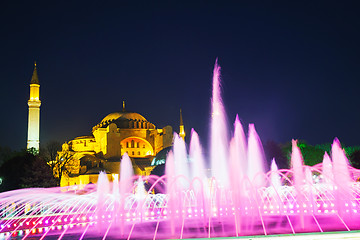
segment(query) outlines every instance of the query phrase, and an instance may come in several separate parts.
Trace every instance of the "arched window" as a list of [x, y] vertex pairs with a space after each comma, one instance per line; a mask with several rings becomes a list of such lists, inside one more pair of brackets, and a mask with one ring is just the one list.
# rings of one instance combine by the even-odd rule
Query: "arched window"
[[137, 142], [137, 148], [140, 148], [140, 144], [141, 143]]
[[126, 142], [126, 148], [129, 148], [129, 142]]
[[134, 148], [134, 142], [135, 144], [134, 140], [131, 140], [131, 148]]

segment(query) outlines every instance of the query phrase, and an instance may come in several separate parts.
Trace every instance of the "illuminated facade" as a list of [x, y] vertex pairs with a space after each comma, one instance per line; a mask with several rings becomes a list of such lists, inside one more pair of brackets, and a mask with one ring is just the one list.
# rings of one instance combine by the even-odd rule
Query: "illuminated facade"
[[29, 110], [28, 113], [28, 130], [27, 145], [27, 149], [29, 149], [33, 148], [37, 151], [39, 151], [39, 138], [40, 116], [40, 109], [41, 103], [39, 94], [40, 90], [40, 86], [37, 72], [36, 63], [35, 61], [35, 65], [33, 73], [30, 84], [30, 97], [28, 101]]
[[98, 124], [92, 128], [92, 136], [84, 136], [73, 139], [63, 145], [63, 150], [57, 155], [60, 156], [66, 151], [70, 151], [72, 157], [68, 167], [69, 173], [63, 175], [60, 185], [65, 186], [93, 183], [97, 182], [99, 171], [105, 171], [108, 175], [109, 180], [111, 181], [119, 177], [120, 169], [120, 160], [122, 155], [127, 153], [131, 159], [134, 169], [135, 174], [142, 175], [149, 175], [154, 166], [151, 166], [151, 162], [154, 157], [159, 151], [172, 145], [173, 135], [173, 131], [171, 126], [167, 126], [163, 128], [159, 129], [152, 123], [148, 121], [139, 113], [127, 111], [123, 105], [123, 110], [119, 112], [115, 112], [108, 115]]

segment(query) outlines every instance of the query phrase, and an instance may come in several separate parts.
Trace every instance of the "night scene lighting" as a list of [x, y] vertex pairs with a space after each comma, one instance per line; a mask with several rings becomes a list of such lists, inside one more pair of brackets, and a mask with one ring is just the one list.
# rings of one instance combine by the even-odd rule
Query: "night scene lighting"
[[357, 94], [360, 32], [354, 31], [360, 23], [357, 3], [321, 2], [276, 2], [250, 3], [231, 1], [222, 2], [160, 3], [122, 1], [115, 3], [89, 2], [83, 3], [47, 3], [42, 5], [5, 3], [1, 17], [6, 19], [3, 31], [2, 46], [7, 46], [1, 59], [3, 87], [4, 116], [1, 120], [4, 136], [0, 141], [0, 239], [196, 239], [358, 239], [360, 234], [360, 146], [357, 134], [360, 130]]

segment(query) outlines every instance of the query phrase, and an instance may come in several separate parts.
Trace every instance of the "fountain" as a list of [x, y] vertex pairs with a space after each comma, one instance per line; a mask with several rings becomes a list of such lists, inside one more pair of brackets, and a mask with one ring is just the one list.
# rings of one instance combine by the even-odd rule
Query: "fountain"
[[228, 139], [225, 113], [220, 92], [220, 68], [216, 61], [214, 70], [211, 127], [211, 178], [207, 177], [205, 169], [206, 164], [199, 138], [195, 130], [192, 130], [189, 153], [182, 138], [175, 134], [173, 150], [169, 152], [166, 162], [166, 173], [163, 177], [153, 176], [134, 176], [130, 159], [126, 154], [122, 157], [120, 179], [109, 182], [105, 173], [100, 173], [97, 185], [80, 186], [81, 190], [73, 191], [63, 188], [37, 189], [23, 189], [0, 193], [0, 239], [24, 239], [28, 238], [45, 239], [84, 239], [88, 238], [117, 239], [170, 239], [232, 237], [281, 234], [289, 234], [294, 237], [297, 233], [315, 232], [348, 231], [360, 230], [360, 185], [355, 179], [360, 175], [358, 170], [351, 167], [337, 138], [333, 142], [331, 155], [325, 153], [323, 163], [312, 167], [304, 165], [302, 156], [296, 140], [292, 141], [291, 169], [278, 169], [274, 158], [269, 172], [265, 172], [263, 147], [253, 124], [249, 125], [247, 138], [237, 115], [232, 138]]

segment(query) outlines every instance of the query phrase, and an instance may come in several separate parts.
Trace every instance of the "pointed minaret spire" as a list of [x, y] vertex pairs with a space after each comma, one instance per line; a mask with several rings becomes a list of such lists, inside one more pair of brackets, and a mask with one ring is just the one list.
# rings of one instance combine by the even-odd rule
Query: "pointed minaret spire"
[[179, 136], [183, 138], [184, 140], [186, 133], [185, 135], [183, 120], [182, 115], [182, 111], [180, 108], [180, 123]]
[[125, 106], [125, 101], [123, 101], [123, 110], [121, 111], [125, 112], [126, 111]]
[[34, 65], [34, 69], [33, 74], [31, 80], [31, 84], [39, 84], [39, 81], [37, 71], [37, 67], [36, 67], [37, 65], [35, 60]]
[[39, 94], [40, 88], [36, 65], [36, 61], [34, 64], [34, 69], [30, 84], [30, 96], [28, 102], [29, 109], [28, 118], [28, 130], [27, 149], [31, 149], [33, 148], [37, 153], [39, 150], [39, 141], [40, 119], [40, 109], [41, 103]]

